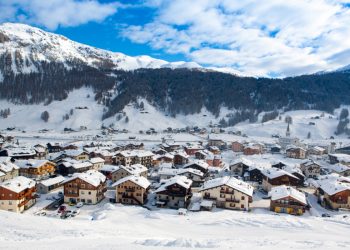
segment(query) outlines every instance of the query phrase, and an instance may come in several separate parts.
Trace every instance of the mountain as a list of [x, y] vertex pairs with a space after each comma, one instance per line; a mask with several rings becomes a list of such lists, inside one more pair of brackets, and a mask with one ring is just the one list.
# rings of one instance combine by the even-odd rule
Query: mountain
[[0, 69], [2, 76], [11, 72], [18, 73], [40, 72], [41, 68], [39, 62], [56, 63], [62, 63], [68, 69], [78, 64], [84, 64], [95, 68], [104, 69], [113, 69], [132, 70], [140, 68], [160, 68], [164, 67], [171, 68], [200, 68], [201, 66], [193, 62], [176, 62], [170, 63], [166, 61], [157, 59], [147, 56], [140, 56], [132, 57], [119, 53], [99, 49], [72, 41], [63, 36], [47, 32], [37, 28], [22, 24], [10, 23], [0, 24], [0, 54], [4, 61], [3, 62]]
[[[260, 112], [271, 112], [267, 117], [273, 117], [277, 113], [292, 110], [314, 109], [332, 112], [342, 104], [350, 104], [350, 74], [346, 71], [342, 71], [277, 79], [249, 77], [243, 77], [228, 69], [204, 68], [193, 62], [167, 62], [146, 56], [132, 57], [119, 53], [102, 50], [74, 42], [62, 36], [50, 33], [26, 25], [6, 23], [0, 26], [0, 99], [9, 102], [24, 105], [28, 104], [45, 105], [55, 102], [55, 110], [59, 110], [60, 101], [67, 99], [72, 91], [86, 87], [92, 90], [91, 94], [94, 102], [104, 107], [99, 109], [98, 119], [120, 121], [128, 116], [126, 109], [130, 105], [142, 112], [141, 100], [152, 106], [154, 110], [168, 117], [190, 116], [201, 113], [207, 116], [211, 114], [223, 126], [231, 126], [244, 120], [256, 121]], [[78, 98], [75, 105], [78, 106], [82, 98]], [[204, 114], [203, 110], [210, 113]]]

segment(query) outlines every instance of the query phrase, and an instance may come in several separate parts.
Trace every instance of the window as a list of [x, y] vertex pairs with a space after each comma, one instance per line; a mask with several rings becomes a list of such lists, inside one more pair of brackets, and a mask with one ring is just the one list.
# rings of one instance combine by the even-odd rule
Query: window
[[81, 184], [81, 188], [85, 188], [85, 184]]
[[13, 204], [12, 201], [9, 201], [9, 205], [12, 205]]
[[88, 192], [89, 195], [91, 195], [91, 192]]
[[241, 200], [245, 200], [245, 196], [243, 196], [242, 195]]
[[81, 191], [81, 194], [85, 194], [85, 192], [83, 191]]
[[242, 203], [241, 208], [244, 209], [244, 205]]

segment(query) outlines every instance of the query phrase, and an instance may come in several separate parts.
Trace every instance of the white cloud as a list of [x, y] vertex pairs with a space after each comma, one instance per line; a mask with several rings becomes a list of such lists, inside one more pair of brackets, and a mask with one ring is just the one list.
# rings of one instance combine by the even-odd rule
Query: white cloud
[[115, 14], [119, 5], [117, 2], [105, 4], [99, 2], [95, 0], [0, 0], [0, 21], [18, 21], [43, 26], [49, 29], [53, 30], [60, 26], [68, 27], [69, 26], [77, 26], [92, 21], [99, 22], [104, 20], [109, 16]]
[[349, 1], [323, 0], [295, 0], [291, 1], [279, 0], [247, 0], [243, 1], [229, 0], [153, 0], [146, 3], [157, 11], [153, 20], [143, 25], [124, 27], [121, 31], [121, 35], [137, 43], [149, 44], [153, 49], [161, 49], [168, 53], [181, 53], [185, 55], [191, 60], [206, 65], [225, 67], [231, 67], [244, 73], [251, 74], [288, 76], [338, 68], [350, 63], [347, 57], [350, 46], [348, 38], [350, 37], [350, 10], [342, 5]]

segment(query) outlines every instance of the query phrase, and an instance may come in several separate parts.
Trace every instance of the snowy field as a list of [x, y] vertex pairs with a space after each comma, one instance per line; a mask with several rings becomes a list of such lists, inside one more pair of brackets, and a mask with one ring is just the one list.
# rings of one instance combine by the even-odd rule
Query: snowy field
[[[276, 215], [259, 209], [250, 213], [234, 211], [220, 210], [208, 212], [189, 213], [185, 216], [178, 216], [175, 210], [164, 209], [157, 211], [150, 211], [140, 207], [105, 204], [101, 203], [97, 206], [89, 207], [85, 206], [82, 214], [72, 219], [63, 220], [25, 214], [20, 215], [12, 213], [0, 211], [0, 249], [186, 249], [190, 248], [213, 249], [349, 249], [350, 217], [344, 218], [340, 215], [329, 218], [316, 217], [306, 215], [299, 217], [284, 214]], [[96, 220], [91, 220], [92, 216]]]
[[[93, 90], [85, 87], [80, 89], [72, 91], [64, 101], [54, 101], [48, 105], [41, 104], [33, 105], [18, 105], [2, 100], [0, 106], [4, 109], [10, 108], [11, 113], [7, 119], [0, 119], [0, 130], [15, 126], [17, 130], [24, 130], [28, 133], [32, 134], [44, 129], [49, 129], [52, 136], [62, 134], [63, 128], [71, 128], [75, 130], [79, 130], [81, 126], [87, 127], [87, 131], [79, 133], [70, 134], [71, 137], [76, 136], [91, 136], [95, 135], [102, 125], [107, 126], [111, 126], [118, 130], [126, 129], [140, 137], [143, 137], [137, 133], [141, 130], [145, 131], [151, 128], [161, 131], [169, 127], [174, 128], [184, 128], [187, 126], [195, 126], [208, 128], [209, 124], [217, 124], [221, 118], [225, 118], [227, 114], [234, 112], [222, 107], [218, 118], [203, 108], [199, 114], [187, 115], [178, 115], [174, 118], [156, 109], [145, 100], [140, 99], [144, 104], [144, 110], [137, 109], [132, 103], [128, 105], [123, 109], [124, 115], [119, 121], [116, 115], [103, 121], [101, 120], [103, 112], [104, 106], [95, 102]], [[271, 138], [271, 135], [284, 135], [286, 130], [286, 124], [283, 119], [288, 115], [292, 117], [293, 121], [290, 127], [292, 136], [298, 137], [301, 139], [306, 139], [309, 131], [313, 140], [325, 140], [333, 136], [337, 126], [340, 109], [338, 109], [332, 114], [324, 113], [324, 116], [320, 116], [323, 112], [316, 110], [306, 110], [292, 111], [281, 114], [281, 120], [277, 119], [270, 121], [261, 124], [262, 113], [257, 122], [251, 124], [245, 121], [225, 130], [240, 131], [250, 137]], [[50, 116], [48, 122], [44, 122], [40, 117], [43, 111], [48, 111]], [[69, 116], [69, 120], [62, 120], [65, 115]], [[335, 137], [343, 140], [346, 136]], [[86, 108], [88, 109], [78, 109], [80, 107]], [[127, 116], [129, 121], [125, 122]], [[72, 114], [69, 113], [73, 110]]]

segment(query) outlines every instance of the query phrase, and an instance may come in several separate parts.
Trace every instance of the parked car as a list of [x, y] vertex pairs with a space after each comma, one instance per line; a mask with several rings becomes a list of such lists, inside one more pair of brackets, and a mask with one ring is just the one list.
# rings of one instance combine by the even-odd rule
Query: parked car
[[323, 212], [322, 217], [331, 217], [331, 215], [327, 213], [324, 213]]
[[80, 208], [84, 206], [84, 203], [83, 202], [79, 202], [76, 204], [76, 208]]
[[62, 213], [66, 211], [67, 207], [63, 205], [61, 205], [58, 210], [59, 213]]

